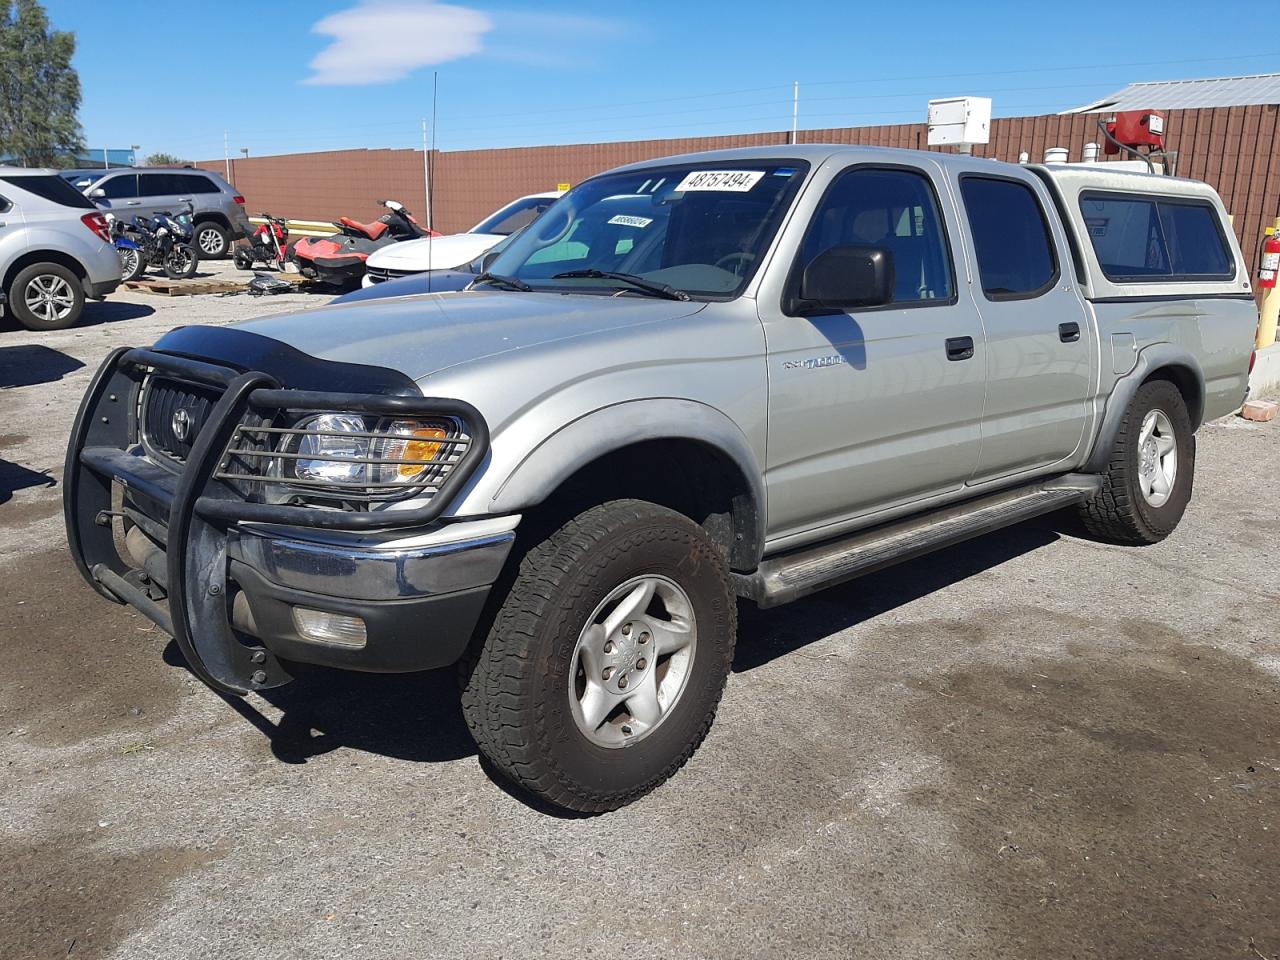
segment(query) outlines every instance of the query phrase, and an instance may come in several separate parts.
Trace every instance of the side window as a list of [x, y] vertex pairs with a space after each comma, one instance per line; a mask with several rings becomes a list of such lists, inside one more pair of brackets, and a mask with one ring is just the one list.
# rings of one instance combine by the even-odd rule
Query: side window
[[1233, 265], [1219, 229], [1216, 211], [1205, 204], [1168, 202], [1162, 200], [1158, 204], [1162, 229], [1170, 256], [1172, 273], [1176, 275], [1209, 276], [1230, 276], [1234, 274]]
[[185, 195], [191, 193], [193, 189], [191, 178], [182, 174], [160, 173], [145, 173], [139, 175], [141, 197], [154, 197], [176, 195]]
[[205, 194], [218, 193], [219, 189], [215, 183], [207, 177], [196, 174], [176, 174], [172, 175], [179, 184], [179, 189], [173, 192], [185, 194]]
[[1221, 229], [1216, 209], [1207, 203], [1179, 198], [1094, 193], [1081, 195], [1080, 208], [1092, 244], [1106, 278], [1120, 282], [1170, 282], [1198, 278], [1230, 278], [1234, 271], [1234, 264]]
[[982, 287], [986, 297], [995, 300], [1034, 297], [1046, 291], [1056, 280], [1058, 273], [1057, 262], [1047, 221], [1034, 191], [1027, 185], [1018, 181], [977, 176], [961, 176], [960, 187], [973, 239]]
[[893, 256], [896, 305], [950, 300], [953, 292], [951, 260], [941, 225], [941, 217], [932, 185], [923, 173], [897, 169], [857, 168], [842, 173], [827, 191], [812, 219], [801, 248], [801, 269], [831, 247], [846, 245], [880, 246]]
[[99, 185], [104, 190], [106, 199], [130, 199], [138, 196], [137, 174], [123, 174], [115, 177], [104, 178]]
[[13, 203], [3, 196], [0, 196], [0, 213], [5, 213], [12, 209]]

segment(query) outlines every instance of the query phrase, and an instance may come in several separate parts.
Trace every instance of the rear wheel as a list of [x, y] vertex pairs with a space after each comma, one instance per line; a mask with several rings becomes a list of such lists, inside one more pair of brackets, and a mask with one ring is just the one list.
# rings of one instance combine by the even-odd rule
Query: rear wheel
[[62, 329], [76, 324], [82, 312], [85, 296], [80, 280], [69, 268], [57, 263], [37, 263], [25, 268], [17, 274], [9, 290], [8, 305], [19, 322], [28, 329], [37, 331]]
[[1191, 498], [1195, 460], [1195, 438], [1186, 405], [1179, 390], [1170, 381], [1154, 380], [1139, 387], [1124, 414], [1100, 492], [1080, 507], [1081, 518], [1090, 532], [1106, 540], [1129, 544], [1152, 544], [1165, 538], [1176, 528]]
[[643, 796], [674, 774], [696, 750], [711, 725], [728, 673], [735, 643], [736, 607], [722, 554], [701, 527], [679, 513], [646, 502], [623, 499], [586, 510], [528, 552], [481, 648], [463, 671], [463, 712], [481, 750], [506, 777], [533, 795], [561, 808], [591, 813], [615, 809]]
[[117, 251], [121, 265], [122, 281], [130, 281], [135, 279], [144, 271], [145, 263], [138, 249], [134, 248], [117, 247]]
[[195, 247], [188, 244], [174, 244], [164, 256], [163, 267], [166, 276], [172, 279], [189, 278], [195, 274], [198, 263], [198, 258]]
[[251, 270], [255, 261], [252, 254], [245, 246], [236, 246], [233, 251], [233, 262], [237, 269], [244, 270]]
[[206, 221], [195, 225], [193, 244], [199, 251], [200, 257], [204, 259], [222, 259], [226, 257], [230, 246], [230, 239], [228, 230], [216, 222]]

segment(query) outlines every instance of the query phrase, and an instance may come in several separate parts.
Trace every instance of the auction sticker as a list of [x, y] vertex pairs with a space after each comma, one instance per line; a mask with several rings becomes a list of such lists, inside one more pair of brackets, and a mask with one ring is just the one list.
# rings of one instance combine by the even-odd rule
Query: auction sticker
[[765, 174], [759, 171], [730, 170], [726, 171], [708, 170], [690, 172], [675, 189], [675, 192], [712, 191], [731, 192], [749, 192]]
[[638, 228], [644, 228], [651, 224], [654, 220], [645, 217], [619, 214], [612, 217], [607, 222], [612, 225], [620, 225]]

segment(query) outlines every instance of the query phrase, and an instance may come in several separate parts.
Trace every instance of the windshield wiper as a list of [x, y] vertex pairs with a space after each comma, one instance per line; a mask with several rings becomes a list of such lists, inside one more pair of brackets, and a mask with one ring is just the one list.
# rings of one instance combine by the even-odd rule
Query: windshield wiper
[[615, 280], [627, 284], [640, 291], [674, 300], [687, 301], [691, 299], [688, 293], [664, 283], [647, 280], [641, 277], [626, 273], [606, 271], [591, 268], [568, 271], [554, 275], [551, 279], [565, 279], [578, 278]]
[[532, 292], [533, 288], [523, 281], [517, 278], [484, 271], [477, 276], [471, 283], [471, 287], [483, 283], [491, 283], [495, 285], [522, 292]]

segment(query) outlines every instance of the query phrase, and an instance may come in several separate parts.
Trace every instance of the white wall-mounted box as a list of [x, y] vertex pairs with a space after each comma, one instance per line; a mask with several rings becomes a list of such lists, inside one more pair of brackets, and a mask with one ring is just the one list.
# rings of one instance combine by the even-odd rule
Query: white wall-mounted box
[[928, 145], [976, 144], [989, 142], [992, 100], [985, 97], [957, 97], [932, 100], [928, 104]]

